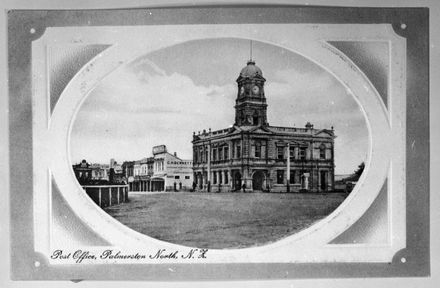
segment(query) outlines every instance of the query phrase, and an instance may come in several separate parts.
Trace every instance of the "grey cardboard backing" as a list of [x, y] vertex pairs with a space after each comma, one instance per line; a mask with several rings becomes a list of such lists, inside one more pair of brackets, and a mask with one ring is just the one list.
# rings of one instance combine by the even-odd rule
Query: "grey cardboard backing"
[[[61, 280], [84, 279], [107, 280], [202, 280], [324, 278], [357, 277], [424, 277], [430, 275], [429, 222], [429, 38], [429, 8], [370, 8], [348, 7], [272, 6], [236, 6], [185, 7], [144, 9], [86, 10], [8, 10], [9, 117], [10, 199], [11, 276], [13, 280]], [[33, 252], [32, 153], [31, 73], [31, 42], [40, 37], [46, 27], [75, 26], [197, 24], [208, 24], [245, 23], [391, 23], [398, 34], [407, 39], [407, 176], [406, 198], [407, 228], [407, 248], [396, 254], [391, 264], [367, 263], [346, 264], [342, 263], [322, 264], [245, 264], [139, 265], [83, 265], [52, 267], [45, 264], [44, 257], [40, 257]], [[407, 25], [405, 30], [397, 29], [403, 22]], [[39, 267], [33, 266], [36, 259], [43, 264]], [[35, 28], [38, 33], [30, 34], [30, 28]], [[146, 18], [146, 10], [155, 10]], [[406, 264], [399, 261], [403, 256], [407, 259]]]

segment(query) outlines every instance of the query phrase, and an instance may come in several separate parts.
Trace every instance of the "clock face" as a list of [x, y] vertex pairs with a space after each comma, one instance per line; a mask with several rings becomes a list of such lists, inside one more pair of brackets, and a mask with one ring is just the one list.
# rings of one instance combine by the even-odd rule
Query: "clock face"
[[252, 91], [255, 95], [256, 94], [259, 92], [259, 87], [257, 86], [253, 86]]
[[243, 95], [245, 90], [243, 86], [240, 88], [240, 95]]

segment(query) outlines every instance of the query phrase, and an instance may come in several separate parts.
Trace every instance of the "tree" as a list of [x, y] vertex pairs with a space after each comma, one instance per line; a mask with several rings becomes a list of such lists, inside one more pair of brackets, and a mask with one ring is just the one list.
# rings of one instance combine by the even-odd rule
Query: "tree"
[[358, 164], [358, 169], [354, 171], [355, 172], [346, 178], [342, 180], [344, 181], [342, 182], [357, 182], [362, 174], [364, 170], [365, 166], [365, 164], [363, 161], [359, 166]]
[[358, 168], [354, 173], [354, 175], [356, 179], [356, 181], [358, 180], [363, 172], [365, 167], [365, 163], [363, 161], [358, 167]]

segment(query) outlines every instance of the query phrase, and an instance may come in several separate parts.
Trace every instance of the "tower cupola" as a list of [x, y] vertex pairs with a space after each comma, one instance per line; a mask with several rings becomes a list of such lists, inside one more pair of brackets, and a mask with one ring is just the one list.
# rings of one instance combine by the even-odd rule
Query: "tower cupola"
[[250, 59], [245, 67], [241, 69], [239, 76], [236, 81], [238, 90], [235, 108], [236, 110], [235, 125], [242, 126], [253, 126], [268, 125], [267, 120], [267, 106], [264, 91], [264, 85], [266, 80], [263, 76], [262, 70], [256, 65], [254, 60]]

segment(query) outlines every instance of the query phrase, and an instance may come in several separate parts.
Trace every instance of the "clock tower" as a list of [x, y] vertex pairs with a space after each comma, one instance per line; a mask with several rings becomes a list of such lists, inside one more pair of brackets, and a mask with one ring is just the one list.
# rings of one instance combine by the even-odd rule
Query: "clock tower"
[[264, 84], [266, 80], [263, 75], [261, 70], [252, 59], [247, 62], [247, 66], [242, 69], [239, 76], [236, 80], [238, 91], [235, 108], [236, 112], [235, 117], [235, 125], [240, 126], [267, 126], [267, 106], [264, 91]]

